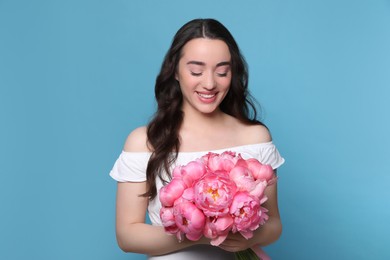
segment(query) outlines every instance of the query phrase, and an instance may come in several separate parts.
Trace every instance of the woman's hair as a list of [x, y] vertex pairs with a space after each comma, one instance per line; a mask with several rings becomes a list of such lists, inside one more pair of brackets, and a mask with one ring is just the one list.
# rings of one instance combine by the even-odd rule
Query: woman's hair
[[158, 177], [164, 182], [168, 181], [163, 176], [164, 170], [170, 179], [170, 167], [176, 159], [180, 144], [179, 135], [180, 126], [183, 120], [182, 104], [183, 99], [179, 84], [175, 77], [175, 75], [179, 61], [182, 55], [183, 46], [192, 39], [200, 38], [215, 39], [221, 40], [225, 42], [229, 49], [231, 57], [231, 69], [232, 75], [230, 88], [226, 96], [220, 105], [220, 110], [234, 117], [247, 124], [262, 124], [256, 119], [257, 113], [254, 104], [248, 91], [248, 76], [247, 65], [234, 38], [224, 25], [213, 19], [196, 19], [187, 23], [179, 29], [174, 37], [171, 45], [163, 61], [160, 72], [156, 79], [155, 88], [155, 96], [157, 103], [157, 111], [147, 127], [148, 146], [153, 151], [148, 163], [146, 173], [147, 177], [148, 191], [142, 195], [154, 199], [157, 193], [156, 184], [156, 177]]

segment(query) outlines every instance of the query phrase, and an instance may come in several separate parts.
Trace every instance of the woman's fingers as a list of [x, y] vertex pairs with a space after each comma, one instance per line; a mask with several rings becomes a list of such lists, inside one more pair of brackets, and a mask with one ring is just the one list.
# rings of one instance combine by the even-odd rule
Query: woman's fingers
[[219, 247], [227, 251], [234, 252], [241, 251], [246, 249], [249, 247], [249, 243], [248, 242], [241, 234], [237, 233], [233, 234], [229, 234], [229, 235], [225, 240], [224, 242], [219, 245]]

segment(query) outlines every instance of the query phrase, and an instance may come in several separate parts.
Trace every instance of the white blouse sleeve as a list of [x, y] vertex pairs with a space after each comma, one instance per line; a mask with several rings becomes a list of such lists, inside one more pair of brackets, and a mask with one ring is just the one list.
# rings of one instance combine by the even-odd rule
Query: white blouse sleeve
[[111, 171], [110, 172], [110, 176], [115, 180], [119, 182], [141, 182], [146, 181], [146, 170], [147, 164], [151, 154], [146, 152], [128, 152], [122, 151], [119, 157], [116, 161]]
[[259, 156], [258, 160], [263, 164], [267, 164], [272, 166], [273, 170], [281, 166], [285, 161], [283, 157], [281, 157], [281, 156], [275, 145], [271, 142], [267, 143], [264, 143], [266, 144], [259, 146], [259, 151], [258, 149]]

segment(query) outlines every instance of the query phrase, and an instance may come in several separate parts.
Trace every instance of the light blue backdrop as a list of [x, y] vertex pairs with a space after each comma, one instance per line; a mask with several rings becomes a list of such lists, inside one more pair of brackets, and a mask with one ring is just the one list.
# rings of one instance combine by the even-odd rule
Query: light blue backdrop
[[22, 1], [0, 0], [0, 259], [146, 259], [140, 255], [122, 253], [116, 245], [114, 227], [115, 182], [107, 176], [127, 135], [132, 129], [147, 122], [154, 110], [153, 85], [163, 57], [176, 30], [190, 19], [201, 17], [216, 17], [229, 28], [240, 45], [250, 67], [250, 89], [263, 106], [265, 123], [271, 128], [275, 142], [286, 159], [286, 163], [279, 171], [279, 198], [284, 230], [281, 240], [266, 249], [274, 259], [389, 259], [390, 179], [389, 153], [390, 141], [390, 2], [385, 0], [317, 0], [187, 1], [91, 1]]

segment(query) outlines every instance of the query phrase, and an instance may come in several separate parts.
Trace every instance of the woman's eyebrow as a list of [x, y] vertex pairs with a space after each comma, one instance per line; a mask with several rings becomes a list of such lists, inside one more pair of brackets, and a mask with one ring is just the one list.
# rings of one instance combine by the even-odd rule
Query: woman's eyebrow
[[[192, 64], [201, 66], [205, 66], [206, 64], [204, 62], [198, 61], [190, 61], [186, 63], [188, 64]], [[216, 67], [224, 66], [229, 65], [231, 65], [231, 62], [229, 61], [225, 61], [217, 63]]]
[[228, 66], [232, 65], [231, 64], [231, 62], [229, 61], [224, 61], [219, 63], [215, 66], [217, 67], [229, 65]]
[[192, 64], [201, 66], [205, 66], [206, 64], [204, 62], [198, 61], [190, 61], [186, 63], [188, 64]]

